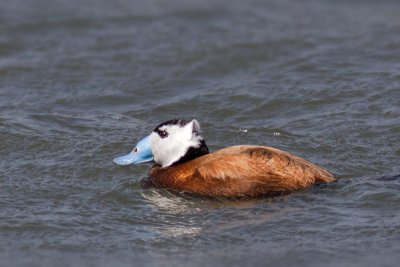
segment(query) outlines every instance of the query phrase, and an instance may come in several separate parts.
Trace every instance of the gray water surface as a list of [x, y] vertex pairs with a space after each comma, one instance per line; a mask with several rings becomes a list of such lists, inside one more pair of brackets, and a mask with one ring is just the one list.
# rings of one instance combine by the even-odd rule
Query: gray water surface
[[[255, 1], [169, 1], [13, 0], [0, 3], [0, 266], [397, 266], [400, 259], [400, 1]], [[177, 117], [196, 118], [201, 124], [210, 150], [238, 144], [256, 144], [272, 146], [294, 153], [328, 169], [339, 177], [335, 183], [296, 192], [284, 197], [241, 201], [213, 200], [174, 194], [166, 190], [142, 189], [139, 181], [147, 174], [150, 164], [124, 167], [114, 165], [111, 158], [127, 153], [160, 122]]]

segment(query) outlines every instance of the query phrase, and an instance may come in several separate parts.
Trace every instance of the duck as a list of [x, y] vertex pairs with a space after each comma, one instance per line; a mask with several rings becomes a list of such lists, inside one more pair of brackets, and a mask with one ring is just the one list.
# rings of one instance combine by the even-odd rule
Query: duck
[[207, 197], [240, 198], [249, 198], [281, 195], [290, 193], [294, 191], [310, 187], [318, 183], [328, 183], [335, 180], [335, 176], [327, 170], [293, 154], [272, 147], [256, 145], [237, 145], [223, 148], [212, 153], [211, 154], [201, 133], [200, 123], [195, 119], [173, 119], [161, 123], [146, 137], [139, 141], [130, 153], [113, 159], [114, 163], [121, 165], [138, 164], [148, 162], [154, 162], [148, 173], [145, 184], [157, 188], [163, 188], [178, 192]]

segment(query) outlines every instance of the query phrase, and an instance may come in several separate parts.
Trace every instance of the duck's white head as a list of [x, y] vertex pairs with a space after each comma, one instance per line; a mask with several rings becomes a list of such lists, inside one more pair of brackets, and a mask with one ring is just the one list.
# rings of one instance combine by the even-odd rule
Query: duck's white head
[[157, 126], [150, 135], [140, 141], [130, 154], [120, 157], [114, 159], [114, 162], [119, 165], [137, 164], [154, 160], [155, 163], [163, 167], [166, 167], [184, 162], [209, 153], [209, 151], [203, 138], [200, 134], [200, 126], [197, 120], [179, 120], [178, 119], [164, 122]]

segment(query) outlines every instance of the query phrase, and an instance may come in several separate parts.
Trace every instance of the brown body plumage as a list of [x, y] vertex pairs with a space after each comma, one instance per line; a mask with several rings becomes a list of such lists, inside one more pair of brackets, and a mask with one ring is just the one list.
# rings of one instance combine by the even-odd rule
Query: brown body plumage
[[315, 183], [322, 182], [322, 183], [334, 181], [334, 176], [326, 170], [303, 159], [294, 155], [274, 148], [262, 146], [251, 146], [244, 145], [225, 148], [182, 163], [166, 167], [154, 166], [149, 172], [149, 177], [148, 182], [158, 188], [166, 188], [182, 192], [192, 193], [203, 196], [220, 197], [252, 197], [269, 196], [286, 193], [311, 186]]

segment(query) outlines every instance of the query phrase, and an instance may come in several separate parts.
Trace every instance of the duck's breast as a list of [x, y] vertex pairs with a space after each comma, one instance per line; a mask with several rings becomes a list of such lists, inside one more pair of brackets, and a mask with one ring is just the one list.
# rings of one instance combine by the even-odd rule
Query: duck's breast
[[334, 180], [334, 176], [324, 169], [294, 155], [274, 148], [262, 146], [232, 146], [178, 165], [165, 168], [157, 167], [153, 167], [149, 173], [151, 183], [156, 187], [169, 188], [174, 190], [188, 192], [206, 196], [218, 196], [229, 197], [252, 196], [273, 195], [288, 192], [307, 187], [317, 182], [329, 182]]

